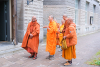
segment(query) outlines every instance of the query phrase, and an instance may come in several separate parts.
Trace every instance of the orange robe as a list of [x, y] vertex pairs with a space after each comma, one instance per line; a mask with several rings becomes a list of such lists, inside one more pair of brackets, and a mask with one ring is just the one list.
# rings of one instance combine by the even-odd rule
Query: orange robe
[[49, 29], [50, 27], [49, 31], [47, 28], [47, 38], [46, 51], [50, 53], [50, 55], [54, 55], [55, 54], [56, 46], [56, 32], [57, 30], [56, 23], [57, 22], [53, 21], [49, 23]]
[[64, 25], [61, 25], [60, 28], [59, 38], [60, 46], [62, 46], [61, 42], [63, 38], [63, 33], [61, 33], [64, 27]]
[[56, 45], [59, 45], [60, 44], [59, 39], [59, 32], [60, 34], [59, 30], [58, 32], [60, 25], [59, 23], [56, 23], [57, 27], [56, 39]]
[[[20, 46], [29, 52], [29, 53], [32, 52], [38, 53], [39, 40], [40, 26], [37, 22], [32, 22], [34, 23], [30, 22], [28, 25], [26, 33], [23, 39], [22, 46]], [[31, 39], [29, 38], [30, 32], [33, 36], [33, 38]]]
[[[75, 59], [76, 58], [76, 54], [75, 50], [76, 50], [75, 46], [71, 46], [66, 49], [63, 49], [62, 52], [62, 57], [68, 60], [71, 60], [73, 57]], [[64, 36], [68, 36], [66, 39], [67, 47], [69, 45], [71, 40], [70, 39], [70, 35], [69, 37], [70, 32], [69, 29], [70, 31], [69, 26], [67, 23], [68, 20], [65, 21], [65, 26], [66, 26], [64, 30], [65, 30]], [[73, 37], [72, 35], [71, 37]], [[74, 32], [74, 34], [75, 34], [75, 33]], [[77, 41], [77, 40], [76, 39], [76, 41]]]

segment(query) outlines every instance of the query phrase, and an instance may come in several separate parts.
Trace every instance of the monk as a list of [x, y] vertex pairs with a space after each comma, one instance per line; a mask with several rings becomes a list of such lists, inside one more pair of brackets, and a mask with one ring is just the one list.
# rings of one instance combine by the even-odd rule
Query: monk
[[46, 58], [46, 59], [53, 60], [54, 59], [54, 55], [56, 50], [56, 30], [57, 32], [56, 22], [53, 20], [54, 18], [51, 14], [48, 19], [49, 19], [50, 23], [49, 22], [49, 26], [45, 26], [42, 28], [47, 28], [47, 38], [46, 51], [49, 52], [49, 56], [47, 57]]
[[62, 32], [64, 28], [64, 24], [65, 22], [62, 18], [61, 22], [62, 24], [61, 23], [60, 28], [59, 33], [60, 31], [59, 35], [59, 39], [60, 45], [59, 43], [60, 47], [60, 50], [58, 51], [62, 51], [61, 46], [62, 48], [61, 40], [62, 42], [63, 37], [63, 33]]
[[56, 45], [59, 45], [60, 44], [59, 39], [59, 35], [60, 31], [59, 33], [60, 24], [56, 22], [58, 21], [56, 19], [54, 20], [56, 23], [57, 27], [56, 38]]
[[40, 27], [39, 23], [37, 21], [36, 17], [34, 16], [33, 15], [32, 20], [28, 25], [26, 33], [23, 39], [22, 46], [21, 47], [28, 51], [31, 55], [30, 57], [29, 55], [29, 58], [33, 58], [34, 60], [37, 59], [38, 48], [39, 44], [39, 39]]
[[67, 62], [63, 65], [66, 66], [73, 64], [72, 63], [72, 58], [76, 59], [74, 58], [76, 58], [76, 54], [75, 50], [76, 50], [75, 46], [77, 43], [77, 38], [76, 31], [76, 27], [75, 23], [73, 23], [72, 19], [67, 18], [67, 15], [63, 15], [63, 19], [65, 20], [65, 24], [67, 24], [63, 26], [65, 26], [64, 29], [65, 27], [64, 32], [65, 30], [64, 37], [62, 38], [66, 39], [67, 47], [67, 49], [63, 49], [62, 52], [62, 57], [66, 59], [67, 60], [69, 61], [65, 61]]

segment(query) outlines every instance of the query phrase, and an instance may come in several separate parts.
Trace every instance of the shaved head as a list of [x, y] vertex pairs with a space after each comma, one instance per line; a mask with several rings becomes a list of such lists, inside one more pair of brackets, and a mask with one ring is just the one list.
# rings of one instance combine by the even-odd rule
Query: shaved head
[[72, 22], [73, 22], [73, 19], [71, 18], [68, 19]]
[[52, 15], [49, 16], [54, 19], [54, 16]]
[[31, 17], [34, 18], [36, 18], [36, 16]]
[[54, 20], [57, 24], [57, 20], [55, 19]]
[[67, 15], [65, 14], [62, 16], [67, 17]]
[[67, 16], [65, 13], [63, 16], [64, 21], [65, 19], [66, 21]]
[[60, 20], [63, 22], [64, 22], [64, 19]]
[[62, 25], [66, 22], [65, 21], [63, 18], [61, 21]]
[[32, 22], [36, 22], [37, 21], [36, 16], [33, 16], [32, 18]]
[[69, 24], [73, 22], [73, 19], [71, 18], [69, 18], [68, 23]]
[[53, 21], [54, 18], [53, 15], [50, 15], [48, 19], [49, 21]]

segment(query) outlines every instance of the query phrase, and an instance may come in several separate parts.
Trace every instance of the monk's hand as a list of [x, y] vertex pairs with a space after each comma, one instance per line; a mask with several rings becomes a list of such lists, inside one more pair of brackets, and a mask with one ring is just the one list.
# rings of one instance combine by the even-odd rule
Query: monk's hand
[[43, 28], [47, 28], [49, 26], [44, 25], [46, 26], [43, 26]]
[[62, 32], [60, 31], [62, 30], [58, 29], [59, 32]]
[[30, 35], [30, 39], [32, 39], [33, 35], [31, 33]]
[[47, 27], [48, 31], [50, 29], [48, 25]]
[[68, 36], [64, 36], [63, 39], [66, 39], [67, 37]]

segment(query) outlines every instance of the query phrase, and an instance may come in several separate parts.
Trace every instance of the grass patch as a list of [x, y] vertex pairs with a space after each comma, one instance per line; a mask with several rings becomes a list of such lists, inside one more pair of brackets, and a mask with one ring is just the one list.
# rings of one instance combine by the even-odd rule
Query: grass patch
[[87, 60], [87, 64], [91, 65], [95, 65], [100, 66], [100, 51], [96, 53], [97, 54], [93, 56], [95, 57], [93, 58], [88, 61]]
[[100, 55], [100, 51], [96, 53], [96, 55]]
[[99, 60], [95, 62], [96, 65], [100, 65], [100, 60]]

